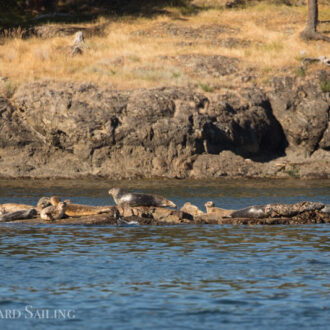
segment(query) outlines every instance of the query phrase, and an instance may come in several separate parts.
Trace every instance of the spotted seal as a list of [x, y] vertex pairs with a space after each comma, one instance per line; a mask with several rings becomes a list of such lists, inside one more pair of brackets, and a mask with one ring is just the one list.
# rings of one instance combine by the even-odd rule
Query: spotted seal
[[209, 201], [205, 203], [205, 206], [207, 215], [213, 215], [221, 217], [230, 217], [234, 210], [224, 209], [216, 207], [215, 208], [215, 204], [213, 201]]
[[[93, 206], [78, 204], [72, 204], [69, 200], [65, 200], [66, 204], [65, 215], [70, 216], [68, 217], [81, 216], [87, 216], [110, 212], [112, 211], [114, 207], [112, 206]], [[56, 206], [60, 203], [60, 199], [56, 196], [52, 196], [50, 199], [50, 203], [54, 206]]]
[[0, 213], [4, 214], [6, 213], [17, 212], [15, 211], [29, 210], [34, 208], [34, 206], [30, 205], [15, 203], [7, 203], [3, 204], [0, 204]]
[[261, 205], [255, 205], [235, 211], [231, 215], [232, 218], [264, 218], [291, 217], [304, 212], [314, 211], [318, 211], [327, 210], [324, 204], [316, 202], [303, 201], [293, 204], [288, 204], [276, 203]]
[[6, 213], [2, 215], [0, 215], [0, 222], [6, 222], [10, 221], [26, 219], [30, 219], [34, 217], [37, 213], [36, 209], [32, 208], [26, 210], [24, 209]]
[[254, 205], [249, 207], [234, 211], [231, 215], [232, 218], [262, 218], [266, 217], [266, 205]]
[[112, 188], [108, 192], [113, 198], [117, 206], [125, 206], [125, 205], [133, 207], [140, 206], [145, 206], [166, 207], [171, 207], [176, 208], [176, 205], [172, 202], [161, 196], [141, 193], [133, 193], [125, 192], [119, 188]]
[[40, 213], [40, 215], [41, 219], [51, 221], [62, 219], [65, 213], [66, 205], [66, 203], [64, 202], [59, 202], [56, 206], [52, 205], [42, 209]]
[[182, 207], [180, 210], [181, 211], [189, 214], [193, 216], [200, 216], [205, 215], [205, 213], [201, 211], [198, 207], [194, 205], [189, 202], [186, 202]]

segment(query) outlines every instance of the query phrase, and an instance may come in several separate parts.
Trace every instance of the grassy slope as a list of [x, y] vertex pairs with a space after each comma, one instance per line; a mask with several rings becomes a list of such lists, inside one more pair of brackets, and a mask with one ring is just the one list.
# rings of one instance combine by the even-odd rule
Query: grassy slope
[[[267, 4], [260, 4], [256, 6], [240, 9], [224, 10], [215, 6], [200, 11], [193, 15], [183, 15], [180, 8], [167, 8], [169, 13], [149, 18], [138, 18], [124, 17], [114, 20], [103, 18], [98, 21], [109, 22], [106, 35], [102, 37], [95, 36], [86, 40], [89, 49], [82, 55], [73, 58], [69, 55], [73, 37], [61, 37], [44, 40], [33, 38], [25, 40], [14, 38], [0, 41], [0, 76], [9, 78], [3, 87], [9, 95], [14, 87], [22, 82], [49, 79], [91, 82], [101, 85], [106, 85], [121, 89], [143, 87], [152, 87], [168, 85], [189, 86], [199, 86], [206, 91], [208, 86], [218, 86], [214, 78], [203, 78], [202, 83], [199, 77], [192, 76], [174, 62], [164, 65], [161, 56], [174, 56], [182, 54], [201, 54], [222, 55], [239, 58], [243, 68], [253, 67], [257, 74], [257, 82], [266, 84], [268, 79], [285, 67], [291, 72], [299, 74], [301, 51], [305, 51], [309, 57], [329, 56], [329, 44], [321, 41], [306, 43], [300, 40], [299, 34], [303, 29], [306, 21], [307, 11], [306, 6], [296, 7], [279, 6]], [[177, 36], [169, 35], [161, 26], [165, 23], [171, 23], [177, 26], [196, 29], [204, 25], [224, 25], [241, 30], [235, 34], [225, 33], [219, 34], [218, 39], [234, 38], [251, 41], [250, 45], [242, 47], [226, 48], [209, 39], [196, 39], [187, 45], [187, 38], [181, 35]], [[320, 5], [320, 20], [330, 20], [330, 10], [328, 6]], [[329, 24], [320, 25], [320, 31], [329, 31]], [[136, 34], [137, 31], [153, 31], [157, 31], [148, 35]], [[199, 4], [208, 4], [206, 0], [199, 0]]]

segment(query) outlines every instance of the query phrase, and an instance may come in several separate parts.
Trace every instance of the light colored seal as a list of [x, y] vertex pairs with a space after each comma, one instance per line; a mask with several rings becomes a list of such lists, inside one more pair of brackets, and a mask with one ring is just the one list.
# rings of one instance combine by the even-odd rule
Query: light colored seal
[[66, 203], [64, 202], [59, 202], [56, 206], [52, 205], [42, 209], [40, 213], [40, 215], [41, 219], [51, 221], [62, 219], [65, 213], [66, 205]]
[[330, 214], [330, 204], [328, 204], [324, 206], [320, 211], [323, 213]]
[[195, 217], [196, 216], [200, 216], [205, 215], [205, 213], [201, 211], [198, 207], [194, 205], [189, 202], [186, 202], [182, 207], [180, 210], [181, 211], [189, 214]]
[[213, 215], [219, 217], [225, 218], [226, 217], [230, 217], [234, 210], [224, 209], [216, 207], [213, 201], [209, 201], [205, 203], [206, 211], [207, 215]]
[[51, 206], [50, 199], [49, 197], [41, 197], [38, 202], [36, 208], [37, 212], [38, 210], [39, 215], [42, 210], [43, 209], [49, 206]]
[[[65, 200], [66, 204], [65, 215], [70, 216], [68, 217], [83, 216], [87, 216], [110, 212], [112, 211], [114, 207], [112, 206], [93, 206], [78, 204], [72, 204], [69, 200]], [[52, 196], [50, 199], [50, 203], [54, 206], [56, 206], [60, 203], [60, 199], [56, 196]]]
[[125, 192], [119, 188], [113, 188], [109, 190], [109, 194], [112, 195], [115, 202], [118, 206], [125, 206], [125, 205], [133, 207], [140, 206], [145, 206], [166, 207], [171, 207], [176, 208], [176, 205], [172, 202], [161, 196], [141, 193], [133, 193]]
[[15, 203], [6, 203], [4, 204], [0, 204], [0, 213], [4, 213], [2, 214], [8, 213], [25, 210], [29, 210], [34, 208], [34, 206], [30, 205]]

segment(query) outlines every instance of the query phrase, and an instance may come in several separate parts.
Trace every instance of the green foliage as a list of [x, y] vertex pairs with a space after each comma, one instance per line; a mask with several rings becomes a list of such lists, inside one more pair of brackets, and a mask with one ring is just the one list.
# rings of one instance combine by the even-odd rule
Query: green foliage
[[17, 86], [9, 79], [5, 81], [0, 83], [0, 92], [7, 98], [11, 98], [14, 94], [16, 90]]
[[202, 90], [206, 92], [213, 92], [214, 90], [214, 88], [213, 87], [208, 85], [209, 84], [205, 84], [201, 82], [199, 82], [199, 85]]
[[323, 93], [327, 93], [330, 92], [330, 81], [326, 81], [324, 80], [320, 82], [320, 87]]
[[297, 77], [304, 77], [306, 74], [304, 67], [301, 66], [301, 67], [296, 68], [295, 73]]

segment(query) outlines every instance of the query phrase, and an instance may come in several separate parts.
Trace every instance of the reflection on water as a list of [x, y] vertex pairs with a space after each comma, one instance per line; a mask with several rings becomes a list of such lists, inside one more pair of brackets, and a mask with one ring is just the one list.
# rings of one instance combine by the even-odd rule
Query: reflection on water
[[[48, 328], [79, 329], [85, 328], [98, 329], [153, 329], [157, 328], [194, 329], [244, 328], [248, 329], [283, 328], [315, 328], [326, 329], [330, 321], [330, 262], [329, 225], [279, 226], [211, 226], [138, 227], [25, 225], [12, 223], [0, 225], [0, 270], [0, 329], [41, 329]], [[329, 186], [325, 183], [284, 183], [280, 185], [276, 182], [216, 182], [204, 184], [196, 182], [165, 182], [157, 185], [143, 181], [128, 185], [142, 191], [157, 192], [181, 203], [191, 199], [202, 205], [207, 200], [212, 199], [223, 204], [244, 206], [253, 203], [259, 204], [266, 200], [294, 201], [307, 199], [329, 201]], [[14, 185], [3, 182], [0, 192], [0, 202], [14, 201], [34, 203], [40, 195], [57, 195], [77, 201], [101, 205], [112, 201], [104, 194], [112, 183], [100, 182], [64, 185], [47, 182], [30, 184], [18, 182]], [[75, 310], [75, 319], [35, 319], [24, 318], [26, 305], [41, 309]], [[13, 309], [22, 311], [22, 317], [14, 319], [1, 319], [1, 312]]]

